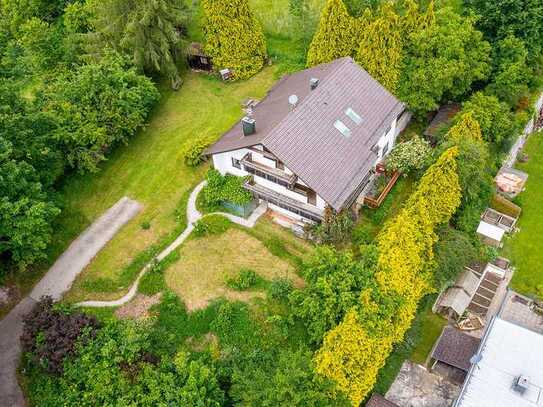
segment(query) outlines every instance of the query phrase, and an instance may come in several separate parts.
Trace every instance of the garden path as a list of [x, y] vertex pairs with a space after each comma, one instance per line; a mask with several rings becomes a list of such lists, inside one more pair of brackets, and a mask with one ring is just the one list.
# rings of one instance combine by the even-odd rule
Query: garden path
[[50, 295], [55, 300], [59, 300], [70, 287], [77, 276], [88, 264], [92, 259], [119, 230], [124, 225], [138, 213], [142, 208], [139, 203], [124, 197], [108, 210], [78, 237], [57, 260], [47, 273], [34, 288], [32, 292], [13, 308], [7, 316], [0, 321], [0, 406], [18, 407], [26, 405], [25, 399], [17, 379], [17, 369], [21, 352], [20, 338], [23, 327], [23, 318], [43, 295]]
[[123, 305], [133, 299], [137, 293], [139, 283], [144, 274], [149, 270], [155, 261], [161, 261], [180, 246], [188, 237], [193, 230], [196, 222], [205, 216], [214, 215], [220, 215], [224, 216], [233, 222], [252, 229], [258, 220], [266, 211], [266, 203], [259, 205], [247, 219], [230, 214], [221, 212], [214, 212], [210, 214], [202, 215], [198, 210], [196, 206], [197, 197], [208, 181], [203, 181], [198, 184], [190, 194], [187, 206], [187, 216], [188, 224], [186, 228], [173, 242], [142, 269], [127, 293], [122, 297], [116, 300], [108, 301], [84, 301], [75, 305], [85, 307], [115, 307]]

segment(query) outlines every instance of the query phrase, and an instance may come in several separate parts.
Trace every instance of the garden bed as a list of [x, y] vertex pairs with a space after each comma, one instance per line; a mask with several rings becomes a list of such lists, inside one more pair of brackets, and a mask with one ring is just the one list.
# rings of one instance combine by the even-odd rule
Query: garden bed
[[386, 197], [396, 183], [400, 175], [399, 171], [394, 173], [390, 174], [383, 173], [376, 176], [372, 182], [372, 184], [370, 187], [368, 195], [364, 199], [364, 204], [372, 208], [378, 208], [382, 204]]

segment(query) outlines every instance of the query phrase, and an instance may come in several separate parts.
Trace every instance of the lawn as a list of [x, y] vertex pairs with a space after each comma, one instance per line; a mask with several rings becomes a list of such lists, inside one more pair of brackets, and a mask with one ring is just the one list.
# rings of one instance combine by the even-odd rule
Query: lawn
[[518, 225], [520, 232], [515, 233], [505, 244], [503, 255], [511, 260], [516, 269], [511, 284], [512, 288], [524, 294], [536, 296], [543, 298], [543, 274], [540, 269], [543, 262], [543, 212], [542, 208], [543, 198], [543, 132], [531, 135], [524, 149], [525, 153], [530, 157], [526, 163], [518, 163], [515, 167], [528, 173], [529, 177], [526, 186], [526, 190], [518, 196], [517, 202], [522, 208], [522, 213]]
[[[181, 154], [182, 146], [192, 139], [206, 135], [217, 138], [241, 116], [241, 101], [248, 97], [263, 97], [274, 81], [274, 68], [267, 68], [250, 80], [236, 83], [224, 83], [205, 75], [189, 73], [181, 90], [174, 92], [164, 88], [162, 100], [154, 112], [147, 128], [131, 140], [128, 145], [117, 148], [96, 174], [70, 177], [62, 191], [66, 206], [55, 228], [56, 232], [49, 258], [54, 259], [66, 248], [70, 241], [103, 212], [123, 196], [128, 196], [144, 204], [143, 212], [121, 230], [115, 237], [97, 256], [76, 282], [69, 295], [68, 300], [79, 300], [85, 298], [114, 298], [127, 289], [137, 271], [134, 267], [124, 274], [120, 272], [143, 250], [159, 242], [179, 226], [175, 211], [182, 200], [188, 198], [188, 191], [203, 178], [207, 165], [195, 169], [185, 166]], [[147, 222], [151, 225], [146, 231], [141, 225]]]
[[287, 278], [293, 281], [295, 286], [303, 286], [303, 280], [297, 276], [295, 269], [289, 262], [271, 254], [263, 243], [254, 237], [237, 228], [231, 228], [224, 233], [190, 240], [180, 250], [180, 260], [168, 268], [165, 274], [166, 283], [184, 302], [189, 311], [205, 308], [212, 300], [222, 297], [232, 300], [248, 301], [252, 298], [263, 295], [262, 290], [256, 290], [238, 291], [228, 288], [225, 280], [236, 276], [242, 268], [252, 270], [265, 280], [270, 281], [277, 278]]
[[447, 322], [444, 318], [432, 312], [431, 305], [421, 311], [419, 316], [421, 327], [417, 341], [410, 358], [414, 362], [424, 365], [429, 354]]

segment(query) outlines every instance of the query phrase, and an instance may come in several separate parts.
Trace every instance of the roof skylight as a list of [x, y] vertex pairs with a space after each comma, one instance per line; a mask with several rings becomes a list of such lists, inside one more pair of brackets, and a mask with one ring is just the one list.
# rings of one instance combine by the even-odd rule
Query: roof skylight
[[346, 137], [350, 137], [351, 135], [351, 131], [342, 121], [338, 120], [336, 120], [334, 124], [334, 126], [342, 135]]
[[345, 114], [356, 124], [359, 125], [361, 124], [363, 120], [362, 117], [351, 108], [350, 107], [345, 110]]

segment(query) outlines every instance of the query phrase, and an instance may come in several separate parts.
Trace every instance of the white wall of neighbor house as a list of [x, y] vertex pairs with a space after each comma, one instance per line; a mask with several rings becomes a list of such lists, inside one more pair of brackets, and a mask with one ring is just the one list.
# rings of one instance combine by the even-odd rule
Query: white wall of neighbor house
[[[241, 160], [247, 153], [251, 152], [253, 161], [275, 168], [275, 161], [269, 159], [260, 154], [246, 148], [236, 150], [215, 154], [212, 157], [214, 168], [224, 175], [228, 173], [237, 176], [245, 176], [249, 175], [245, 170], [237, 168], [233, 165], [233, 159]], [[308, 203], [308, 199], [306, 196], [286, 188], [269, 180], [254, 175], [255, 182], [267, 188], [303, 203]], [[316, 197], [316, 207], [322, 210], [326, 208], [326, 203], [323, 198], [318, 195]], [[286, 211], [281, 208], [277, 208], [282, 210], [279, 212], [294, 216], [291, 212]], [[285, 172], [292, 175], [292, 171], [285, 167]], [[301, 185], [308, 186], [300, 180], [296, 181]]]
[[391, 151], [395, 144], [398, 133], [396, 127], [397, 123], [397, 119], [395, 119], [388, 130], [379, 140], [377, 144], [379, 148], [378, 156], [379, 156], [377, 162], [379, 162]]

